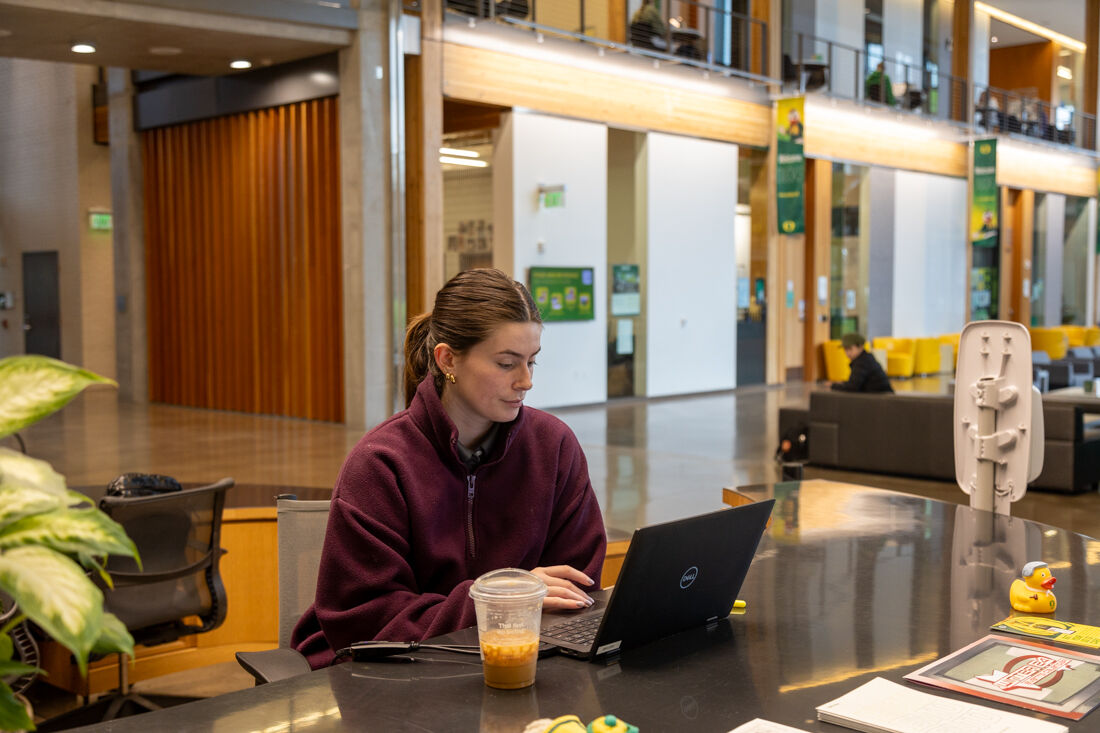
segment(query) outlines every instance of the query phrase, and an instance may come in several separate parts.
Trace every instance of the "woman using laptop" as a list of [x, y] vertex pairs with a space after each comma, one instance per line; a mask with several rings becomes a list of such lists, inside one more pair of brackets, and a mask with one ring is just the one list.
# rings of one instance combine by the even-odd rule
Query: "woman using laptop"
[[300, 619], [290, 642], [316, 669], [332, 663], [335, 651], [360, 640], [418, 641], [476, 623], [468, 590], [473, 579], [490, 570], [506, 567], [527, 568], [549, 586], [543, 608], [559, 610], [586, 608], [593, 602], [584, 589], [597, 589], [606, 547], [604, 525], [582, 450], [571, 430], [554, 416], [522, 405], [540, 347], [542, 320], [526, 287], [498, 270], [480, 269], [460, 273], [438, 292], [433, 311], [416, 317], [408, 327], [405, 345], [405, 391], [408, 407], [369, 431], [346, 458], [334, 490], [314, 603]]

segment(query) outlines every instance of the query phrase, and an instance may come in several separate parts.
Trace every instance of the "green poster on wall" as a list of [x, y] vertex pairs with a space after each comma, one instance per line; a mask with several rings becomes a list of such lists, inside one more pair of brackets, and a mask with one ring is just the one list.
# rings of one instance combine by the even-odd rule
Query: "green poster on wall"
[[800, 97], [777, 100], [777, 164], [776, 168], [777, 196], [777, 219], [779, 232], [783, 234], [798, 234], [804, 232], [804, 192], [805, 164], [803, 148], [804, 125], [802, 121], [804, 114], [804, 100]]
[[998, 246], [999, 220], [999, 192], [996, 180], [996, 139], [981, 139], [974, 142], [972, 201], [970, 219], [971, 243], [976, 247], [994, 248]]
[[594, 320], [593, 267], [530, 267], [529, 272], [529, 287], [544, 322], [582, 320]]

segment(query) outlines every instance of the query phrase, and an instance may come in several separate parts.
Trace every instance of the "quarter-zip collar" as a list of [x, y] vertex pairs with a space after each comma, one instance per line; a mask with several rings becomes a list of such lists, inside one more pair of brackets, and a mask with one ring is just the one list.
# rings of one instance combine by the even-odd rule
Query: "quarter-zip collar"
[[[436, 446], [443, 460], [464, 476], [468, 474], [466, 467], [457, 450], [458, 436], [457, 428], [446, 412], [435, 388], [434, 381], [430, 374], [420, 384], [408, 409], [409, 415], [417, 426]], [[509, 423], [500, 423], [497, 437], [488, 455], [479, 468], [495, 463], [503, 457], [517, 434], [524, 420], [526, 406], [521, 406], [517, 417]]]

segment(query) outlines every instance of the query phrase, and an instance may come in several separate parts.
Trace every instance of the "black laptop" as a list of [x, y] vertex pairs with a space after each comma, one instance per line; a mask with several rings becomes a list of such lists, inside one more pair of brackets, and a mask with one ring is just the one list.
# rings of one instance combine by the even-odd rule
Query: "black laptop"
[[606, 598], [581, 613], [543, 613], [541, 624], [542, 641], [558, 647], [563, 654], [585, 659], [593, 659], [720, 619], [728, 616], [747, 573], [776, 501], [772, 499], [635, 530], [616, 584]]

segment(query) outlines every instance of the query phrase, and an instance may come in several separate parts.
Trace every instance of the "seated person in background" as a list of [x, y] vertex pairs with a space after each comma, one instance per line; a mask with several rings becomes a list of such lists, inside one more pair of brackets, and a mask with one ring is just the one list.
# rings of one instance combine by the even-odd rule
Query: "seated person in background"
[[316, 669], [333, 663], [335, 651], [361, 640], [417, 641], [476, 624], [474, 606], [467, 593], [473, 580], [488, 571], [508, 567], [528, 569], [549, 586], [543, 605], [546, 610], [576, 610], [593, 604], [585, 589], [597, 589], [606, 549], [604, 525], [582, 450], [572, 431], [558, 418], [521, 404], [532, 383], [532, 371], [540, 349], [541, 317], [526, 287], [497, 269], [474, 269], [455, 276], [437, 293], [433, 311], [412, 319], [405, 340], [405, 394], [408, 407], [367, 432], [347, 457], [335, 484], [314, 601], [297, 624], [290, 642]]
[[1001, 124], [999, 104], [996, 96], [991, 96], [988, 90], [984, 90], [980, 96], [975, 109], [975, 113], [976, 123], [988, 130], [1000, 130]]
[[876, 102], [883, 102], [891, 106], [896, 106], [896, 99], [893, 92], [892, 83], [889, 76], [884, 72], [884, 62], [880, 61], [877, 66], [875, 71], [870, 74], [866, 81], [866, 87], [865, 94], [867, 99]]
[[643, 0], [643, 4], [638, 8], [631, 20], [630, 27], [630, 43], [634, 45], [661, 51], [667, 50], [666, 27], [659, 6], [655, 0]]
[[843, 334], [841, 341], [845, 354], [850, 360], [851, 373], [847, 382], [836, 382], [830, 384], [831, 389], [836, 391], [893, 393], [893, 390], [885, 372], [874, 356], [864, 349], [865, 340], [862, 335], [855, 333]]

